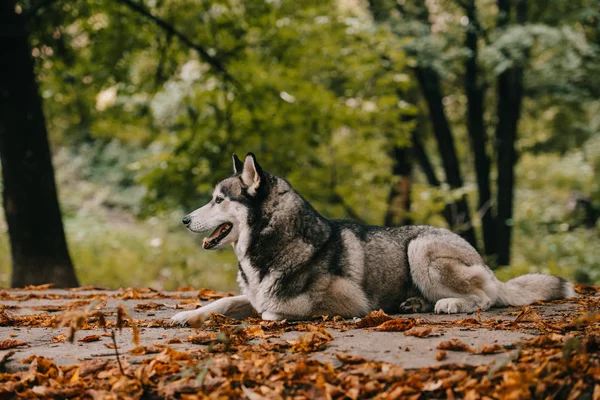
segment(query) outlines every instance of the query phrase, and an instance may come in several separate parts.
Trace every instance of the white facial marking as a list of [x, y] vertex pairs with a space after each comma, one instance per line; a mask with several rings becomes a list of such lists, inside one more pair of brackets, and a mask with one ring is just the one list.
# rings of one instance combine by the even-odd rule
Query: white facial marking
[[189, 214], [190, 222], [188, 227], [192, 232], [201, 233], [212, 231], [224, 223], [231, 223], [233, 226], [230, 233], [216, 245], [213, 249], [217, 249], [222, 247], [227, 244], [237, 242], [240, 234], [240, 227], [245, 225], [247, 212], [245, 208], [241, 203], [232, 200], [225, 196], [220, 189], [220, 184], [215, 189], [210, 202]]

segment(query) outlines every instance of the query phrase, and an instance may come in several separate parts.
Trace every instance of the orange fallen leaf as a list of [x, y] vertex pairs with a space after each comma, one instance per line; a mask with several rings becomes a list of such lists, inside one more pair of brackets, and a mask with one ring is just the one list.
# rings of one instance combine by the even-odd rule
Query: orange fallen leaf
[[217, 335], [216, 333], [208, 332], [203, 332], [198, 334], [187, 337], [187, 341], [194, 344], [198, 344], [202, 345], [211, 343], [217, 339]]
[[88, 335], [78, 340], [78, 342], [85, 342], [83, 343], [99, 341], [100, 339], [100, 335]]
[[438, 352], [435, 357], [437, 361], [441, 361], [447, 358], [447, 352], [443, 350], [442, 350]]
[[543, 321], [543, 318], [531, 307], [525, 307], [521, 309], [515, 320], [515, 322], [538, 322]]
[[429, 336], [432, 332], [432, 329], [429, 327], [414, 327], [404, 332], [405, 335], [410, 336], [421, 337], [421, 338]]
[[505, 350], [504, 347], [497, 344], [493, 344], [495, 345], [489, 346], [483, 345], [482, 349], [476, 354], [492, 354], [500, 352], [502, 352]]
[[134, 310], [140, 312], [147, 311], [160, 310], [165, 308], [164, 304], [160, 304], [155, 302], [146, 302], [144, 303], [139, 303], [135, 305]]
[[66, 341], [67, 340], [66, 336], [62, 333], [56, 336], [52, 336], [51, 340], [52, 340], [53, 343], [61, 343]]
[[137, 356], [148, 354], [153, 354], [158, 353], [162, 350], [155, 346], [147, 346], [139, 345], [128, 351], [129, 354]]
[[374, 330], [379, 331], [406, 331], [410, 329], [415, 325], [415, 321], [412, 319], [400, 318], [398, 319], [392, 319], [381, 324], [372, 329]]
[[441, 350], [447, 350], [463, 352], [475, 352], [470, 346], [466, 344], [455, 338], [453, 338], [449, 341], [443, 342], [438, 345], [437, 348]]
[[24, 290], [30, 290], [41, 291], [46, 290], [56, 285], [53, 283], [46, 283], [48, 284], [34, 285], [29, 285], [24, 288]]
[[393, 319], [387, 315], [382, 309], [377, 311], [373, 311], [357, 323], [356, 324], [356, 328], [367, 328], [374, 327], [378, 326], [387, 321]]
[[328, 331], [321, 327], [316, 327], [308, 324], [310, 331], [299, 336], [297, 340], [287, 341], [292, 346], [290, 351], [297, 352], [309, 352], [321, 350], [333, 339], [332, 335]]
[[0, 341], [0, 350], [10, 349], [16, 347], [28, 345], [28, 343], [23, 341], [16, 340], [10, 339], [5, 339], [7, 340]]
[[367, 362], [367, 360], [361, 357], [345, 353], [336, 353], [335, 355], [342, 363], [347, 364], [359, 364]]

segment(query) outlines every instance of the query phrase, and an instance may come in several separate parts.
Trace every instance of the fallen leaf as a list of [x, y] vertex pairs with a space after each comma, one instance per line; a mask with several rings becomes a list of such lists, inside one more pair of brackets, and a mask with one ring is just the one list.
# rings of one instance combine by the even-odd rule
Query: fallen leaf
[[475, 351], [468, 345], [453, 337], [450, 341], [442, 342], [437, 346], [437, 349], [443, 350], [447, 350], [463, 352], [470, 352], [474, 353]]
[[333, 339], [332, 335], [323, 328], [310, 325], [309, 326], [310, 331], [299, 336], [297, 340], [287, 341], [292, 346], [290, 351], [297, 352], [311, 352], [324, 349], [329, 342]]
[[128, 351], [128, 353], [132, 355], [137, 356], [148, 354], [153, 354], [160, 353], [161, 349], [155, 346], [147, 346], [139, 345]]
[[443, 350], [442, 350], [438, 352], [437, 353], [435, 357], [437, 361], [441, 361], [447, 358], [447, 352]]
[[393, 319], [388, 315], [381, 309], [377, 311], [373, 311], [365, 317], [358, 322], [354, 325], [358, 328], [367, 328], [374, 327], [378, 326], [387, 321]]
[[195, 344], [205, 345], [217, 340], [217, 335], [216, 333], [208, 332], [201, 332], [201, 333], [194, 335], [188, 337], [187, 340], [189, 342]]
[[401, 318], [397, 319], [392, 319], [385, 322], [380, 325], [376, 326], [373, 330], [380, 331], [406, 331], [410, 329], [415, 325], [415, 321], [412, 319]]
[[148, 311], [160, 310], [165, 308], [164, 304], [160, 304], [155, 302], [145, 302], [143, 303], [139, 303], [134, 306], [134, 310], [139, 312]]
[[88, 335], [78, 340], [78, 342], [85, 342], [83, 343], [99, 341], [100, 339], [100, 335]]
[[10, 349], [16, 347], [28, 345], [28, 343], [23, 341], [16, 340], [10, 339], [5, 339], [7, 340], [0, 341], [0, 350]]
[[538, 322], [543, 321], [543, 318], [531, 307], [525, 307], [521, 309], [515, 320], [515, 322]]
[[342, 363], [347, 364], [359, 364], [367, 362], [367, 360], [361, 357], [345, 353], [336, 353], [335, 355]]
[[46, 283], [48, 284], [34, 285], [29, 285], [23, 288], [25, 290], [30, 290], [41, 291], [46, 290], [56, 285], [53, 283]]
[[420, 337], [421, 338], [429, 336], [432, 332], [432, 329], [429, 327], [414, 327], [404, 332], [405, 335], [410, 336]]
[[493, 354], [506, 351], [504, 347], [497, 344], [495, 344], [491, 346], [483, 345], [482, 348], [477, 354]]

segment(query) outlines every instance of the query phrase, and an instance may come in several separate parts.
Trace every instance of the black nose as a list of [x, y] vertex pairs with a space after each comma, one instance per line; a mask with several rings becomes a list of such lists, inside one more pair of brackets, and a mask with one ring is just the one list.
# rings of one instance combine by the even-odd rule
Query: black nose
[[191, 221], [191, 218], [187, 217], [189, 216], [184, 216], [186, 217], [183, 217], [182, 221], [184, 225], [188, 225]]

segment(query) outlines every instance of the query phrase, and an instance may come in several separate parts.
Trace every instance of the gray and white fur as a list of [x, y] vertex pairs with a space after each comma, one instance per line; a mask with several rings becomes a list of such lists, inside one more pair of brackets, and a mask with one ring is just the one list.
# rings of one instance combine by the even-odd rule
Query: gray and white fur
[[221, 299], [195, 310], [177, 313], [172, 319], [177, 322], [194, 324], [215, 312], [239, 318], [251, 315], [254, 310], [267, 320], [308, 319], [316, 315], [339, 315], [346, 318], [361, 317], [376, 309], [382, 309], [388, 313], [411, 312], [461, 313], [488, 309], [493, 306], [521, 306], [536, 302], [573, 297], [575, 293], [568, 282], [558, 277], [542, 274], [526, 274], [504, 283], [498, 280], [475, 249], [461, 237], [445, 229], [427, 226], [380, 227], [363, 225], [352, 221], [327, 219], [319, 214], [286, 180], [263, 171], [251, 152], [243, 163], [234, 155], [234, 175], [220, 182], [215, 188], [212, 201], [183, 218], [184, 223], [192, 232], [216, 231], [204, 241], [204, 248], [220, 248], [231, 243], [239, 262], [238, 281], [243, 295]]

